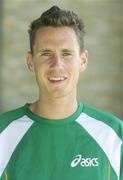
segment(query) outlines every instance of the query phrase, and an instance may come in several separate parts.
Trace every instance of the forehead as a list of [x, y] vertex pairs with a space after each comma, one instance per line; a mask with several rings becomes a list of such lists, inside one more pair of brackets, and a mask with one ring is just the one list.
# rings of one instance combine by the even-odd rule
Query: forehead
[[49, 27], [44, 27], [38, 30], [36, 34], [35, 41], [35, 45], [33, 45], [37, 48], [44, 48], [44, 46], [51, 47], [55, 46], [57, 47], [66, 46], [66, 49], [68, 45], [69, 47], [73, 48], [79, 48], [79, 44], [77, 38], [77, 36], [75, 32], [72, 28], [68, 27], [64, 26], [66, 27], [55, 27], [47, 26]]

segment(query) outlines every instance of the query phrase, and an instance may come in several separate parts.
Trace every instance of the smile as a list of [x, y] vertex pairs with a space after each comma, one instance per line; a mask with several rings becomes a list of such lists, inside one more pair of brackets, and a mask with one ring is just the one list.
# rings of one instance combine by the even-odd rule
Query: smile
[[63, 76], [51, 76], [47, 79], [51, 82], [49, 83], [56, 84], [61, 84], [62, 82], [62, 84], [66, 81], [67, 77]]
[[66, 79], [66, 77], [60, 76], [54, 76], [47, 78], [51, 81], [62, 81]]

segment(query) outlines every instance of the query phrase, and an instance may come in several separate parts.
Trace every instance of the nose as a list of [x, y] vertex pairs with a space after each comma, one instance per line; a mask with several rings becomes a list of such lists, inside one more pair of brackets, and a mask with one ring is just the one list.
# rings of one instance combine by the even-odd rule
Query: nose
[[63, 64], [62, 56], [61, 58], [60, 55], [54, 55], [51, 60], [51, 67], [61, 67]]

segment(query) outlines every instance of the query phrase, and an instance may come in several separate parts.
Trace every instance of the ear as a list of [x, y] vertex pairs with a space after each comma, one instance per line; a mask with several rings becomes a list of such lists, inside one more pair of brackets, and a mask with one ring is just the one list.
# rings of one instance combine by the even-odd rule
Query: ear
[[27, 63], [28, 69], [32, 72], [34, 72], [34, 65], [33, 60], [33, 56], [31, 52], [28, 52], [27, 55]]
[[86, 69], [88, 62], [88, 51], [86, 49], [81, 53], [80, 58], [81, 58], [80, 67], [80, 72], [82, 72]]

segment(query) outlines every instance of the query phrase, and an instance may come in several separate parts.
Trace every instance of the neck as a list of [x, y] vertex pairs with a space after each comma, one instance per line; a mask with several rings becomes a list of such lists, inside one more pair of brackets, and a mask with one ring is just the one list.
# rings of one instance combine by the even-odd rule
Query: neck
[[71, 97], [64, 97], [51, 99], [46, 97], [40, 97], [39, 100], [31, 105], [30, 108], [32, 112], [42, 117], [49, 119], [63, 119], [71, 115], [76, 111], [78, 106], [76, 96], [74, 97], [76, 98], [74, 98], [70, 96]]

